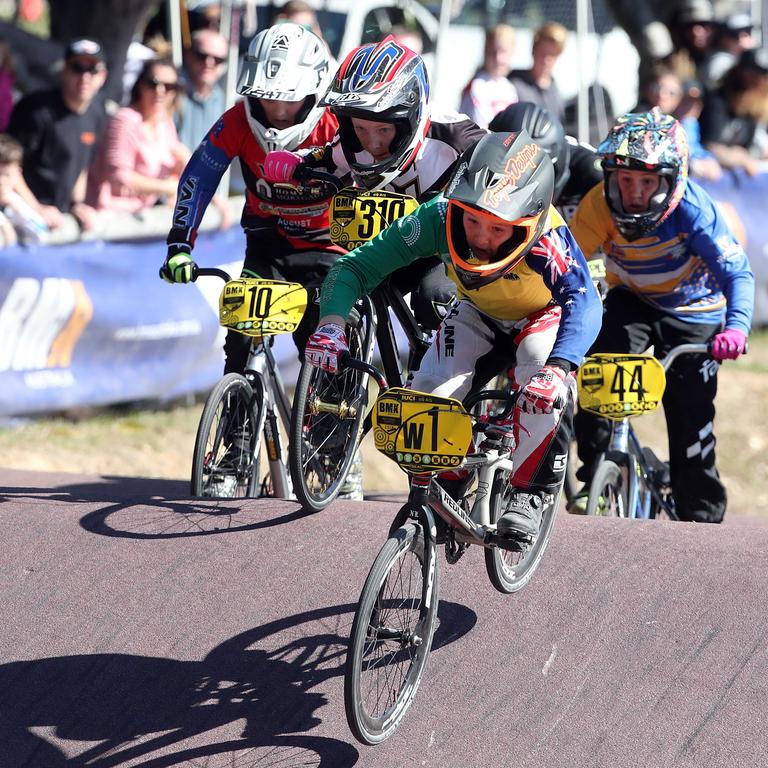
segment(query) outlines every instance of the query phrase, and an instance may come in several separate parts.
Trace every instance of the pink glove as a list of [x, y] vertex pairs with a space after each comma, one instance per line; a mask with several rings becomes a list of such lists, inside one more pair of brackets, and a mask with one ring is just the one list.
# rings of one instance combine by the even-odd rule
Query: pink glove
[[318, 328], [308, 339], [305, 351], [305, 359], [315, 366], [330, 373], [337, 373], [339, 369], [339, 359], [342, 354], [349, 351], [348, 344], [344, 328], [336, 324], [326, 323]]
[[263, 176], [268, 182], [275, 183], [291, 181], [297, 168], [303, 161], [302, 156], [294, 152], [283, 150], [278, 150], [267, 153], [263, 165]]
[[517, 404], [524, 412], [533, 414], [552, 413], [555, 408], [561, 409], [565, 404], [567, 395], [566, 372], [556, 366], [546, 366], [531, 377], [530, 381], [522, 388]]
[[741, 330], [735, 329], [727, 329], [715, 335], [712, 342], [712, 357], [719, 362], [728, 359], [735, 359], [745, 352], [747, 337]]

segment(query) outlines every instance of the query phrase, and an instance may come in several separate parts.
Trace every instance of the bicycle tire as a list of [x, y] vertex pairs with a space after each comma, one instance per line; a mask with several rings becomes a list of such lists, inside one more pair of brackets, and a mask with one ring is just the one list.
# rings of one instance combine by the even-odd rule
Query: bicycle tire
[[[345, 710], [349, 727], [356, 739], [367, 745], [379, 744], [391, 736], [404, 717], [414, 698], [422, 678], [434, 635], [438, 603], [440, 571], [437, 556], [427, 565], [423, 532], [420, 526], [410, 523], [395, 530], [385, 543], [373, 564], [361, 592], [351, 631], [345, 667], [344, 688]], [[399, 609], [404, 615], [391, 619]]]
[[[295, 495], [305, 510], [320, 511], [335, 499], [346, 479], [358, 448], [368, 402], [367, 380], [368, 374], [348, 368], [337, 374], [329, 374], [305, 361], [302, 365], [295, 392], [291, 420], [291, 437], [289, 445], [289, 468]], [[348, 324], [346, 329], [351, 356], [364, 359], [363, 351], [367, 349], [365, 336], [371, 327], [370, 318], [364, 313], [364, 318], [354, 325]], [[351, 409], [347, 414], [318, 413], [316, 407], [318, 401], [344, 404]]]
[[620, 466], [611, 460], [603, 459], [599, 464], [591, 481], [586, 510], [587, 515], [597, 516], [618, 517], [624, 518], [628, 517], [628, 497], [626, 483], [623, 470]]
[[[561, 501], [562, 487], [554, 498], [552, 503], [543, 511], [541, 525], [538, 534], [531, 544], [521, 552], [492, 547], [484, 549], [486, 569], [489, 579], [494, 587], [503, 594], [509, 594], [519, 591], [528, 584], [540, 563], [552, 534], [554, 523]], [[495, 524], [506, 511], [507, 501], [514, 489], [509, 480], [509, 473], [504, 470], [498, 470], [494, 479], [490, 507], [490, 523]]]
[[[191, 494], [195, 497], [237, 498], [258, 496], [259, 487], [261, 399], [244, 376], [235, 372], [225, 375], [215, 386], [206, 400], [198, 427], [193, 456], [191, 483]], [[247, 438], [242, 437], [248, 429]]]

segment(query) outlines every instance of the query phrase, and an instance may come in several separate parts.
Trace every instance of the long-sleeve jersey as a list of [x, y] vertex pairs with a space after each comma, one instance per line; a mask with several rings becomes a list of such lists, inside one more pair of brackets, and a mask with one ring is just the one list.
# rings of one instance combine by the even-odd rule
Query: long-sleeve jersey
[[630, 242], [623, 238], [615, 226], [605, 199], [603, 183], [592, 189], [579, 206], [570, 225], [574, 237], [588, 258], [601, 245], [606, 256], [606, 280], [609, 287], [625, 286], [653, 306], [685, 321], [704, 324], [717, 324], [725, 320], [726, 327], [749, 333], [754, 305], [754, 279], [746, 253], [734, 237], [709, 194], [689, 178], [684, 196], [667, 220], [646, 237]]
[[520, 320], [553, 303], [560, 305], [562, 312], [557, 338], [550, 357], [566, 360], [575, 366], [579, 365], [599, 330], [602, 310], [598, 294], [591, 280], [585, 259], [559, 213], [551, 206], [545, 231], [523, 260], [501, 279], [477, 289], [466, 290], [457, 278], [450, 259], [446, 228], [447, 200], [441, 195], [421, 205], [411, 214], [398, 220], [375, 238], [341, 258], [331, 269], [322, 287], [320, 303], [320, 315], [346, 315], [358, 297], [372, 291], [387, 275], [419, 259], [436, 255], [442, 260], [460, 298], [472, 302], [480, 312], [492, 319], [507, 321]]
[[[245, 229], [273, 228], [297, 250], [318, 249], [339, 250], [329, 242], [329, 200], [335, 190], [320, 184], [303, 185], [297, 182], [272, 184], [264, 179], [262, 169], [265, 153], [253, 134], [247, 120], [245, 102], [239, 102], [222, 115], [196, 150], [182, 173], [168, 243], [186, 243], [193, 246], [200, 221], [226, 170], [235, 157], [239, 157], [246, 188], [246, 199], [242, 222]], [[306, 148], [324, 146], [336, 135], [338, 123], [330, 111], [326, 111], [301, 147]]]
[[[385, 186], [385, 190], [408, 195], [420, 202], [429, 200], [442, 190], [449, 178], [459, 155], [486, 135], [487, 131], [479, 127], [465, 115], [453, 112], [433, 115], [426, 137], [414, 161], [395, 179]], [[312, 152], [305, 158], [308, 165], [320, 167], [342, 179], [350, 175], [350, 169], [338, 137], [321, 152]], [[356, 155], [356, 160], [361, 163], [374, 163], [371, 155], [363, 151]]]

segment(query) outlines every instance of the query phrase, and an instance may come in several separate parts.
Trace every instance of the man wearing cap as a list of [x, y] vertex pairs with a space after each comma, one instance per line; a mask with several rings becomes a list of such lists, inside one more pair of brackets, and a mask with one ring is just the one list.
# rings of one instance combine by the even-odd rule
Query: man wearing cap
[[20, 100], [13, 110], [8, 130], [24, 147], [23, 175], [25, 182], [41, 204], [55, 207], [58, 211], [72, 213], [84, 229], [92, 228], [95, 216], [93, 209], [83, 203], [87, 173], [105, 129], [107, 117], [103, 103], [97, 96], [108, 76], [103, 49], [99, 41], [83, 38], [74, 40], [66, 47], [61, 83], [58, 88], [29, 94]]
[[737, 63], [742, 53], [756, 48], [756, 42], [753, 34], [754, 26], [750, 16], [746, 14], [733, 14], [725, 18], [718, 26], [717, 44], [716, 48], [701, 74], [705, 86], [710, 89], [718, 86], [726, 72]]

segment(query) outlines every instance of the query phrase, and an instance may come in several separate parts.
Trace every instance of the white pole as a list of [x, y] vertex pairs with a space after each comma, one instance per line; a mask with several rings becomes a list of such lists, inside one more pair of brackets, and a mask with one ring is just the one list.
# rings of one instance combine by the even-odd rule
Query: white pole
[[588, 25], [589, 0], [577, 0], [576, 7], [576, 28], [577, 46], [578, 80], [579, 86], [577, 100], [577, 139], [582, 142], [589, 142], [589, 83], [584, 72], [585, 66]]
[[[431, 90], [432, 94], [437, 93], [437, 85], [446, 52], [445, 46], [448, 39], [447, 29], [450, 23], [453, 0], [441, 0], [438, 35], [435, 53], [435, 63], [434, 70], [431, 77]], [[454, 51], [454, 56], [458, 53]]]
[[179, 0], [168, 0], [167, 7], [167, 14], [171, 44], [172, 58], [174, 66], [179, 70], [182, 65], [182, 46], [180, 6]]

